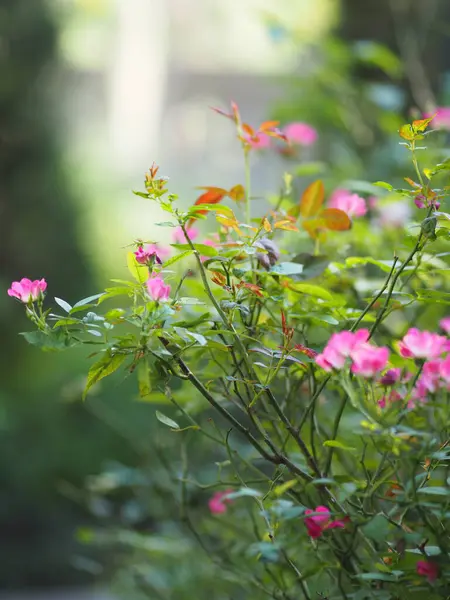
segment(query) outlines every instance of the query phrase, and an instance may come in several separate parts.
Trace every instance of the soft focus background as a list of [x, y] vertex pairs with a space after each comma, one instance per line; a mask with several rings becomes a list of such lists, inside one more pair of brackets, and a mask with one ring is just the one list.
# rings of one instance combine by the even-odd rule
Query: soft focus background
[[[109, 549], [87, 546], [89, 528], [99, 520], [134, 522], [137, 529], [151, 525], [140, 520], [139, 506], [120, 489], [107, 503], [83, 489], [100, 485], [97, 476], [106, 469], [125, 482], [144, 464], [157, 487], [161, 449], [156, 442], [154, 407], [137, 400], [133, 383], [125, 381], [100, 389], [83, 404], [80, 398], [89, 359], [83, 352], [54, 355], [38, 352], [17, 334], [29, 327], [19, 306], [5, 295], [11, 281], [26, 277], [47, 279], [49, 297], [57, 295], [72, 302], [101, 290], [109, 279], [125, 273], [124, 247], [138, 237], [163, 242], [153, 206], [132, 196], [131, 190], [141, 189], [144, 171], [156, 160], [185, 205], [196, 199], [195, 185], [231, 186], [243, 182], [243, 165], [232, 127], [208, 107], [227, 107], [231, 98], [237, 102], [245, 120], [256, 125], [268, 118], [305, 122], [318, 129], [318, 143], [303, 150], [303, 176], [318, 175], [326, 162], [333, 165], [333, 184], [395, 179], [403, 159], [394, 133], [404, 118], [450, 104], [450, 5], [447, 0], [133, 0], [0, 0], [0, 283], [0, 336], [2, 347], [0, 394], [0, 589], [4, 591], [91, 586], [95, 581], [107, 585], [118, 557]], [[254, 196], [277, 192], [283, 171], [297, 166], [260, 153], [253, 163]], [[163, 495], [146, 497], [156, 516], [163, 510]], [[82, 598], [81, 593], [59, 592], [58, 598]]]

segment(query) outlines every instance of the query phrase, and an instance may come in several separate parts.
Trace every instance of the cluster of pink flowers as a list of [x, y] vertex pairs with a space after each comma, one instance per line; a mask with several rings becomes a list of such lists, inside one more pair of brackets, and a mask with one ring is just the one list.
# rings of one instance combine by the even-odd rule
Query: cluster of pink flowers
[[385, 347], [377, 347], [369, 343], [369, 330], [363, 329], [354, 333], [347, 331], [333, 334], [321, 354], [316, 357], [316, 363], [328, 372], [334, 369], [342, 369], [348, 360], [351, 362], [351, 371], [356, 375], [368, 378], [373, 377], [379, 373], [386, 367], [389, 357], [389, 350]]
[[234, 491], [232, 489], [228, 489], [221, 492], [216, 492], [210, 499], [208, 503], [209, 509], [212, 514], [224, 514], [227, 510], [227, 505], [233, 501], [227, 498], [227, 496]]
[[350, 217], [363, 217], [367, 212], [367, 207], [366, 200], [358, 195], [350, 192], [349, 190], [343, 189], [336, 189], [331, 196], [328, 204], [330, 208], [336, 208], [343, 211]]
[[142, 247], [141, 244], [134, 253], [137, 262], [142, 265], [148, 264], [148, 263], [153, 261], [159, 264], [162, 264], [161, 256], [165, 253], [164, 249], [162, 253], [161, 250], [157, 249], [155, 244], [150, 244]]
[[[300, 146], [307, 147], [312, 145], [317, 141], [318, 135], [316, 129], [307, 123], [299, 122], [291, 122], [282, 129], [282, 133], [286, 136], [289, 144], [293, 146]], [[259, 133], [257, 138], [253, 139], [249, 137], [246, 137], [247, 141], [253, 149], [266, 149], [271, 147], [273, 143], [273, 138], [265, 133]]]
[[316, 539], [322, 536], [322, 535], [326, 530], [345, 527], [345, 520], [332, 520], [331, 517], [330, 510], [325, 506], [318, 506], [313, 510], [308, 508], [305, 512], [305, 515], [309, 515], [304, 519], [308, 534], [312, 539]]
[[10, 297], [14, 297], [26, 304], [37, 301], [38, 299], [42, 298], [44, 293], [47, 288], [47, 283], [44, 279], [31, 281], [31, 279], [23, 278], [18, 282], [12, 282], [11, 287], [6, 291]]

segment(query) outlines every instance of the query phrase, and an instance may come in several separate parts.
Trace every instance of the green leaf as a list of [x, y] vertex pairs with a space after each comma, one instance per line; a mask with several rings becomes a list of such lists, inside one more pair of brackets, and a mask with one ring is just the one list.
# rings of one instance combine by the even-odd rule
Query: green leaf
[[[118, 287], [107, 288], [105, 292], [100, 297], [97, 304], [100, 304], [106, 300], [121, 295], [125, 295], [129, 296], [132, 292], [132, 288], [128, 287], [120, 287], [116, 286]], [[75, 307], [71, 311], [74, 312]], [[79, 307], [78, 310], [82, 310]]]
[[170, 227], [174, 228], [177, 227], [177, 224], [171, 221], [167, 221], [163, 222], [158, 222], [154, 224], [155, 226], [166, 227]]
[[370, 264], [377, 266], [385, 272], [389, 273], [391, 270], [393, 262], [392, 260], [386, 260], [382, 261], [374, 259], [371, 257], [350, 257], [346, 259], [345, 264], [347, 267], [364, 266]]
[[82, 396], [85, 400], [88, 391], [91, 387], [102, 379], [108, 376], [117, 370], [126, 359], [126, 354], [113, 354], [109, 350], [100, 360], [93, 364], [89, 370], [86, 386]]
[[99, 299], [104, 293], [105, 292], [103, 292], [93, 295], [92, 295], [81, 300], [74, 304], [73, 308], [78, 308], [91, 303], [92, 302]]
[[284, 262], [275, 265], [270, 268], [270, 272], [274, 274], [287, 276], [292, 275], [297, 275], [303, 273], [303, 265], [298, 263], [290, 262]]
[[310, 284], [304, 283], [294, 283], [289, 286], [291, 290], [297, 292], [307, 294], [319, 298], [326, 300], [333, 301], [333, 296], [329, 291], [322, 287]]
[[391, 528], [390, 524], [387, 520], [382, 514], [379, 514], [374, 517], [366, 524], [361, 528], [365, 535], [371, 539], [378, 542], [382, 542], [388, 539], [388, 535]]
[[386, 182], [382, 181], [378, 181], [372, 184], [375, 186], [380, 187], [389, 191], [393, 191], [394, 189], [394, 187], [390, 184]]
[[260, 497], [263, 495], [260, 491], [253, 489], [249, 487], [243, 487], [238, 490], [234, 492], [227, 494], [226, 498], [232, 500], [243, 497]]
[[304, 176], [308, 176], [317, 175], [322, 173], [327, 170], [327, 166], [324, 162], [316, 161], [314, 162], [310, 162], [304, 163], [298, 166], [294, 171], [295, 175], [300, 177]]
[[396, 78], [401, 76], [403, 69], [402, 61], [386, 46], [370, 40], [362, 40], [357, 42], [353, 46], [353, 50], [357, 59], [363, 62], [378, 68], [391, 77]]
[[133, 252], [127, 252], [127, 263], [128, 269], [130, 273], [139, 284], [144, 284], [148, 280], [149, 276], [149, 272], [148, 267], [144, 265], [140, 265], [137, 261], [135, 256]]
[[172, 265], [188, 256], [193, 254], [193, 250], [189, 249], [168, 259], [168, 260], [164, 262], [163, 267], [165, 268]]
[[433, 487], [428, 487], [422, 488], [417, 490], [417, 493], [425, 495], [434, 496], [450, 496], [450, 487], [448, 488], [441, 487], [437, 486], [431, 486]]
[[180, 430], [180, 426], [173, 420], [168, 417], [159, 411], [156, 411], [156, 417], [159, 421], [172, 429], [176, 430]]
[[342, 450], [347, 451], [354, 452], [357, 450], [353, 447], [351, 447], [344, 444], [336, 440], [328, 440], [324, 442], [323, 441], [323, 446], [326, 447], [336, 448]]
[[[218, 255], [218, 251], [215, 247], [204, 244], [199, 243], [197, 244], [193, 244], [198, 253], [203, 256], [214, 257]], [[179, 250], [191, 250], [190, 244], [171, 244], [171, 246]]]
[[66, 319], [61, 319], [57, 321], [54, 325], [54, 328], [71, 325], [78, 324], [80, 323], [80, 320], [72, 318], [64, 318]]
[[204, 305], [205, 303], [197, 298], [187, 297], [182, 297], [178, 299], [178, 302], [183, 305]]
[[54, 332], [45, 333], [39, 330], [31, 332], [22, 332], [21, 334], [29, 344], [39, 347], [42, 351], [58, 351], [67, 349], [78, 344], [75, 340], [71, 340], [66, 334], [63, 329], [59, 329]]
[[150, 375], [150, 370], [147, 359], [144, 358], [139, 361], [137, 368], [137, 374], [139, 393], [140, 398], [147, 398], [150, 394], [152, 390]]
[[65, 312], [70, 313], [72, 306], [64, 300], [57, 297], [54, 298], [55, 301]]

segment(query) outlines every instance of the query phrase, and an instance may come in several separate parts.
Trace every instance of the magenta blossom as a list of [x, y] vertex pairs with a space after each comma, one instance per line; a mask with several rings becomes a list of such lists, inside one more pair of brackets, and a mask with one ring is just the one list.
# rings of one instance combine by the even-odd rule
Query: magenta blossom
[[400, 355], [406, 358], [419, 358], [432, 360], [439, 357], [445, 350], [447, 339], [443, 336], [427, 331], [421, 331], [416, 328], [411, 328], [400, 342], [399, 341], [398, 347]]
[[226, 503], [230, 503], [233, 501], [225, 497], [234, 491], [232, 489], [228, 489], [221, 492], [216, 492], [210, 499], [208, 503], [209, 508], [212, 514], [222, 514], [226, 512], [227, 508]]
[[351, 370], [354, 374], [369, 378], [374, 376], [384, 369], [386, 367], [389, 356], [389, 350], [385, 347], [377, 347], [373, 346], [368, 343], [364, 343], [353, 349], [350, 355], [353, 361]]
[[321, 367], [327, 371], [331, 371], [333, 368], [340, 369], [344, 367], [346, 360], [356, 348], [367, 341], [369, 337], [369, 331], [365, 329], [361, 329], [354, 333], [349, 331], [345, 331], [333, 334], [330, 338], [322, 353], [316, 356], [316, 363]]
[[161, 259], [156, 250], [154, 245], [148, 245], [144, 247], [140, 245], [134, 253], [136, 260], [139, 264], [145, 265], [153, 258], [158, 264], [162, 264]]
[[418, 575], [422, 576], [427, 577], [428, 581], [431, 583], [435, 581], [439, 575], [439, 569], [438, 565], [434, 562], [427, 560], [421, 560], [416, 563], [416, 570]]
[[326, 506], [317, 506], [315, 510], [309, 509], [305, 509], [305, 515], [313, 515], [311, 516], [307, 516], [304, 520], [309, 536], [313, 539], [317, 539], [327, 530], [337, 528], [344, 528], [346, 523], [342, 520], [331, 520], [330, 511]]
[[439, 324], [442, 330], [448, 335], [450, 335], [450, 317], [446, 317], [441, 320], [440, 320]]
[[423, 117], [428, 118], [435, 116], [431, 124], [431, 126], [437, 129], [450, 130], [450, 107], [438, 107], [434, 112], [430, 113], [425, 113]]
[[448, 385], [450, 385], [450, 355], [448, 355], [445, 359], [440, 362], [439, 367], [439, 373], [442, 380]]
[[318, 136], [316, 129], [310, 125], [302, 122], [292, 122], [287, 125], [283, 128], [283, 132], [290, 142], [295, 145], [306, 146], [310, 146], [314, 144], [317, 140]]
[[[187, 243], [183, 230], [180, 225], [173, 230], [172, 237], [174, 243], [182, 244]], [[198, 237], [199, 233], [198, 229], [193, 227], [191, 228], [186, 228], [187, 235], [192, 242]]]
[[146, 283], [147, 289], [150, 296], [153, 300], [158, 301], [165, 301], [169, 299], [170, 289], [170, 285], [166, 285], [163, 280], [160, 276], [155, 276], [149, 278]]
[[261, 132], [254, 135], [253, 137], [249, 135], [244, 135], [244, 138], [247, 144], [253, 149], [258, 150], [267, 149], [272, 145], [272, 141], [270, 136], [265, 133]]
[[344, 189], [336, 189], [332, 195], [329, 202], [329, 207], [339, 209], [346, 213], [350, 217], [359, 217], [364, 216], [367, 212], [367, 207], [365, 199]]
[[30, 302], [34, 302], [41, 298], [47, 287], [45, 279], [31, 281], [30, 279], [22, 278], [20, 282], [12, 282], [11, 287], [7, 291], [8, 295], [16, 298], [26, 304]]

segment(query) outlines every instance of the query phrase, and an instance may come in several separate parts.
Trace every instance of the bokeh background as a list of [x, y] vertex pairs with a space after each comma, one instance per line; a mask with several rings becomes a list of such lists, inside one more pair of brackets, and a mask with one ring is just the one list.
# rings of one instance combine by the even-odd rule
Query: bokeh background
[[[0, 0], [0, 289], [0, 336], [2, 349], [0, 392], [0, 589], [5, 591], [90, 586], [97, 581], [106, 586], [115, 567], [115, 553], [83, 544], [90, 528], [100, 519], [126, 518], [139, 523], [134, 503], [118, 498], [106, 504], [83, 491], [106, 467], [125, 478], [144, 462], [156, 480], [154, 407], [138, 401], [132, 381], [101, 387], [83, 404], [80, 398], [88, 363], [85, 351], [47, 355], [27, 345], [18, 333], [29, 327], [18, 304], [5, 295], [11, 281], [26, 277], [47, 279], [49, 296], [59, 295], [70, 302], [100, 291], [109, 279], [125, 274], [124, 247], [138, 237], [164, 242], [153, 207], [130, 193], [142, 187], [143, 175], [154, 160], [170, 178], [170, 187], [187, 206], [196, 198], [195, 185], [231, 186], [243, 182], [243, 165], [230, 124], [208, 108], [237, 102], [245, 119], [255, 125], [268, 118], [305, 121], [319, 130], [318, 143], [303, 152], [305, 177], [319, 174], [324, 163], [332, 164], [335, 185], [397, 177], [402, 159], [394, 133], [404, 118], [450, 104], [450, 4], [445, 0], [153, 0]], [[276, 192], [286, 165], [281, 158], [260, 154], [253, 163], [254, 196]], [[68, 590], [59, 597], [73, 598]]]

